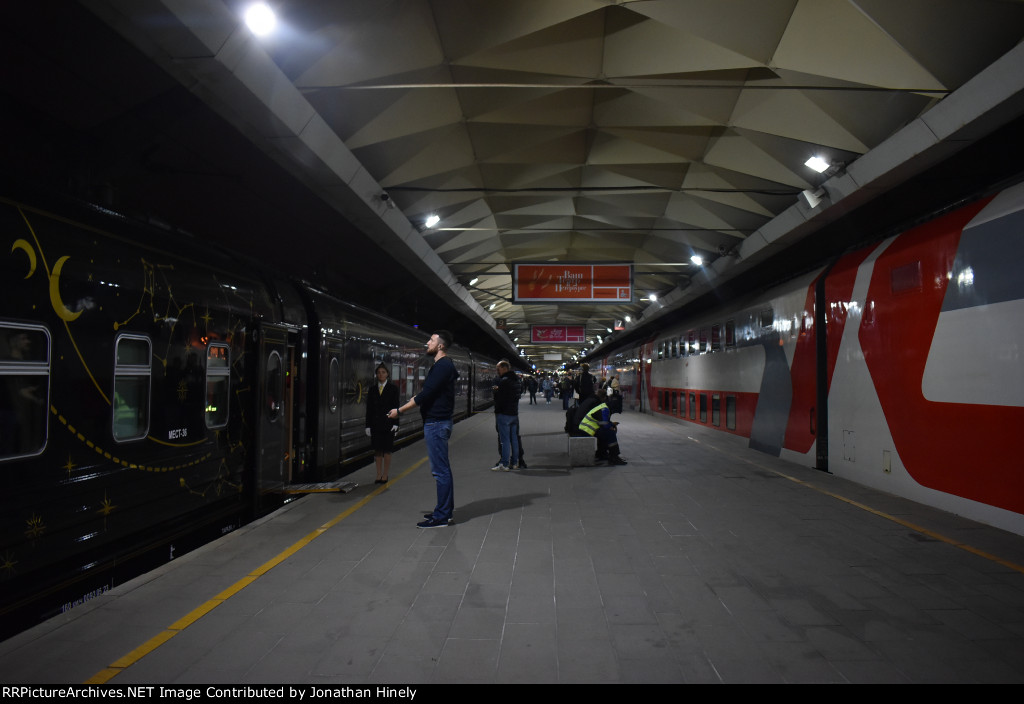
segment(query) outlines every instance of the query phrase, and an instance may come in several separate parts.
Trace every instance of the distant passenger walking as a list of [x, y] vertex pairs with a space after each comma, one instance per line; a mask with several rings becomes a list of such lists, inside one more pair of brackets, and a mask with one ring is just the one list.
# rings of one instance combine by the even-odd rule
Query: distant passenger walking
[[454, 488], [448, 450], [448, 442], [452, 432], [456, 381], [459, 377], [459, 372], [446, 354], [453, 341], [452, 334], [446, 330], [439, 330], [432, 334], [427, 344], [426, 353], [434, 355], [434, 363], [428, 374], [421, 392], [401, 406], [390, 411], [389, 418], [396, 420], [402, 412], [419, 406], [424, 425], [424, 434], [432, 472], [437, 486], [437, 503], [433, 512], [424, 516], [425, 520], [416, 524], [423, 528], [447, 526], [452, 519], [454, 508]]

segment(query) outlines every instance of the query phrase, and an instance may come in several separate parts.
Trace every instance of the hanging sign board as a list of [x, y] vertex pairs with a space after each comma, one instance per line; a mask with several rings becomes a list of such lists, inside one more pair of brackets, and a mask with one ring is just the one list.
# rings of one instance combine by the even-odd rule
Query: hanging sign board
[[586, 264], [550, 263], [517, 263], [513, 265], [513, 302], [521, 304], [528, 303], [564, 303], [569, 302], [592, 303], [616, 303], [631, 302], [632, 296], [633, 268], [631, 264]]
[[531, 325], [531, 343], [538, 344], [580, 344], [585, 342], [585, 325]]

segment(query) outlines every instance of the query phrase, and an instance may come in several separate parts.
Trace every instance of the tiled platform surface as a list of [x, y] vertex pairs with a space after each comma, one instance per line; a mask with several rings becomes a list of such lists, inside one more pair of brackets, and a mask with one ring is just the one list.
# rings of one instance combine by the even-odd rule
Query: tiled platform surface
[[[362, 486], [348, 494], [316, 494], [0, 645], [0, 681], [7, 683], [83, 683], [307, 536], [317, 537], [108, 681], [112, 683], [395, 683], [1024, 682], [1024, 573], [1024, 539], [748, 450], [741, 439], [689, 425], [627, 412], [621, 419], [621, 441], [628, 466], [568, 468], [561, 404], [531, 406], [524, 401], [520, 409], [529, 470], [505, 473], [487, 471], [497, 458], [493, 417], [484, 413], [456, 426], [451, 446], [456, 478], [456, 526], [425, 531], [414, 525], [434, 504], [434, 486], [421, 442], [395, 454], [390, 486], [378, 490], [370, 467], [352, 475]], [[908, 522], [1012, 563], [1007, 566], [907, 526]]]

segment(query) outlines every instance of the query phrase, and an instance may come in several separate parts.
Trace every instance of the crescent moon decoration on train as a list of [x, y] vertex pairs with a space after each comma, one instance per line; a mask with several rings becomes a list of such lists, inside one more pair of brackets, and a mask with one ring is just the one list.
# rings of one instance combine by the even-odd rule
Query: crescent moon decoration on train
[[59, 288], [59, 278], [63, 265], [70, 257], [66, 255], [58, 259], [49, 277], [49, 291], [51, 304], [58, 317], [67, 322], [75, 321], [81, 314], [82, 310], [74, 313], [69, 310], [61, 299]]
[[12, 244], [11, 252], [14, 252], [17, 248], [23, 250], [28, 258], [29, 264], [28, 272], [24, 278], [27, 279], [33, 275], [36, 269], [37, 263], [36, 255], [34, 250], [28, 241], [24, 239], [18, 239]]

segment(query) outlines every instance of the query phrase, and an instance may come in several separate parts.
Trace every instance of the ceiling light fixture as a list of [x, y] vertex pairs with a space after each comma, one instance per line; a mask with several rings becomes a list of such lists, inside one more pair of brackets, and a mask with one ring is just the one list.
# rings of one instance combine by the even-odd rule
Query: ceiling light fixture
[[435, 214], [430, 214], [427, 218], [424, 225], [428, 228], [432, 228], [439, 223], [440, 217]]
[[701, 256], [695, 254], [691, 256], [690, 260], [694, 265], [699, 266], [703, 266], [703, 260]]
[[813, 156], [805, 162], [805, 165], [818, 173], [822, 173], [830, 168], [831, 164], [820, 156]]
[[259, 2], [251, 5], [245, 10], [244, 17], [245, 22], [249, 29], [257, 36], [265, 36], [274, 30], [276, 23], [276, 16], [273, 10], [265, 3]]

